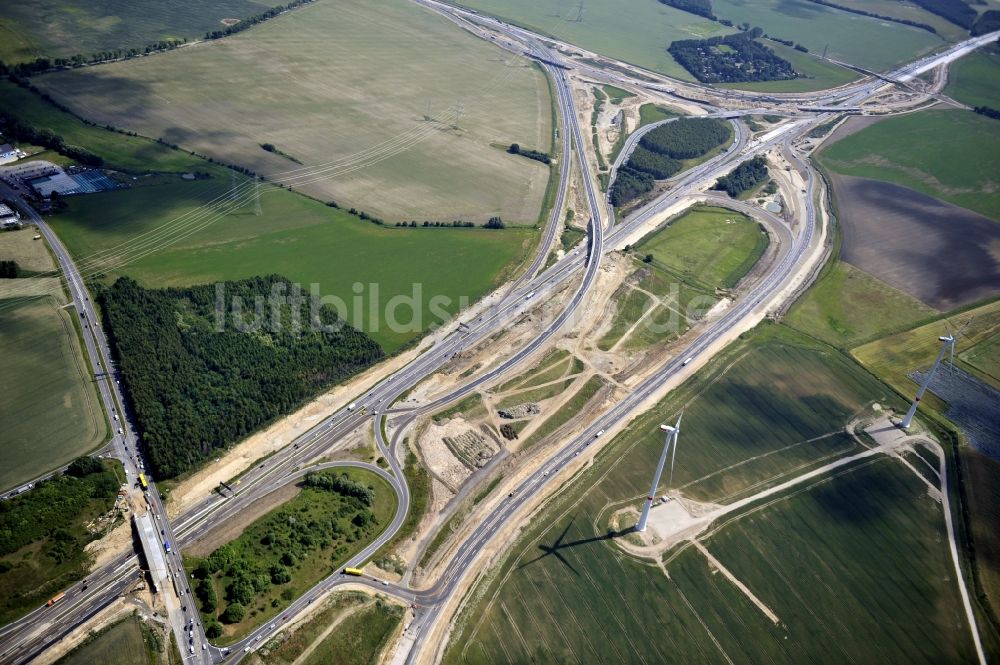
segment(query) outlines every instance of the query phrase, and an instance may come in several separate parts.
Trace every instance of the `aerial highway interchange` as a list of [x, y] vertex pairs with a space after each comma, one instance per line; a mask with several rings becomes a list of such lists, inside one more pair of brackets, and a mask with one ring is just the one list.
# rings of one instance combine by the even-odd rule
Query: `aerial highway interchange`
[[[169, 585], [161, 589], [168, 618], [186, 663], [236, 663], [334, 589], [361, 584], [410, 604], [414, 614], [401, 643], [407, 663], [433, 662], [440, 656], [454, 605], [483, 564], [486, 549], [578, 469], [582, 452], [598, 447], [680, 379], [693, 373], [730, 340], [788, 301], [805, 286], [823, 258], [826, 239], [823, 184], [810, 162], [801, 155], [795, 143], [844, 109], [854, 109], [897, 81], [905, 82], [996, 39], [997, 33], [973, 38], [884, 75], [826, 91], [788, 95], [719, 90], [665, 79], [658, 85], [566, 57], [552, 40], [484, 15], [433, 0], [415, 0], [478, 36], [542, 64], [556, 91], [562, 159], [555, 201], [532, 264], [494, 297], [437, 331], [432, 345], [399, 370], [381, 377], [365, 392], [326, 417], [242, 477], [228, 493], [213, 493], [171, 520], [154, 484], [144, 496], [159, 531], [143, 549], [166, 551]], [[684, 340], [684, 349], [650, 372], [626, 397], [567, 439], [524, 477], [483, 521], [467, 532], [432, 585], [416, 587], [335, 573], [290, 603], [278, 616], [224, 649], [211, 644], [201, 625], [181, 558], [180, 550], [262, 497], [321, 468], [353, 465], [377, 473], [391, 485], [399, 502], [389, 527], [350, 559], [346, 567], [362, 567], [401, 530], [410, 507], [410, 492], [403, 472], [401, 444], [410, 424], [521, 368], [544, 344], [575, 326], [602, 267], [602, 256], [645, 234], [663, 221], [665, 212], [696, 200], [710, 200], [704, 190], [742, 161], [780, 149], [804, 180], [793, 209], [800, 213], [792, 229], [776, 216], [759, 211], [757, 217], [778, 247], [769, 269], [721, 316], [698, 328]], [[620, 220], [598, 185], [588, 153], [589, 137], [582, 129], [571, 77], [640, 87], [667, 100], [682, 92], [686, 101], [696, 94], [720, 100], [719, 107], [699, 100], [704, 116], [728, 119], [735, 133], [732, 145], [721, 154], [673, 178], [669, 190]], [[27, 663], [110, 604], [138, 577], [141, 553], [125, 552], [68, 589], [57, 607], [42, 607], [0, 629], [0, 663]], [[68, 284], [73, 304], [82, 317], [84, 346], [109, 420], [123, 428], [103, 454], [122, 461], [131, 480], [142, 473], [139, 436], [130, 420], [109, 345], [78, 267], [44, 219], [7, 187], [2, 194], [28, 212], [51, 247]], [[491, 368], [473, 374], [463, 385], [420, 405], [401, 404], [401, 397], [461, 352], [471, 349], [568, 288], [568, 294], [534, 339]], [[586, 243], [543, 269], [570, 188], [571, 156], [585, 190], [588, 222]], [[361, 428], [371, 426], [386, 469], [364, 462], [309, 463]], [[753, 141], [740, 117], [764, 113], [783, 116], [782, 124]], [[611, 181], [644, 134], [670, 119], [646, 126], [630, 135], [611, 169]]]

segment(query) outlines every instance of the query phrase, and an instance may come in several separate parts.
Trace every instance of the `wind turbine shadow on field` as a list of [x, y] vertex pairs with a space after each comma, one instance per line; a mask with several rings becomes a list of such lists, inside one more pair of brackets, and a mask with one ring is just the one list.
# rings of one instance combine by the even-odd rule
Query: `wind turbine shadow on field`
[[575, 516], [568, 523], [563, 531], [552, 545], [539, 544], [538, 548], [544, 553], [539, 556], [518, 566], [519, 570], [548, 556], [553, 555], [579, 577], [579, 573], [567, 559], [561, 554], [559, 550], [620, 537], [634, 531], [634, 526], [618, 531], [609, 529], [605, 535], [591, 537], [568, 542], [562, 542], [573, 523]]

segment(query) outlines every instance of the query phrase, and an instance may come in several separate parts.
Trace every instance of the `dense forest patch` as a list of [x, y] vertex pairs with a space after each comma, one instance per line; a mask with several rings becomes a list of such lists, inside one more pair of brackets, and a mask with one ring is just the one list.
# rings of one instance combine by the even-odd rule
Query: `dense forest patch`
[[713, 189], [723, 190], [732, 197], [736, 197], [745, 192], [751, 190], [768, 178], [768, 171], [765, 158], [758, 156], [739, 164], [732, 172], [718, 179]]
[[[153, 472], [159, 478], [176, 476], [294, 407], [316, 392], [367, 367], [385, 354], [377, 343], [339, 318], [332, 305], [315, 306], [306, 293], [297, 301], [291, 297], [296, 287], [283, 277], [275, 275], [209, 285], [159, 290], [148, 290], [125, 276], [101, 293], [100, 300], [108, 325], [109, 337]], [[222, 306], [217, 310], [216, 300], [222, 292]]]
[[712, 118], [680, 118], [655, 128], [642, 137], [627, 161], [619, 171], [610, 193], [612, 205], [621, 206], [652, 190], [656, 180], [664, 180], [689, 167], [683, 160], [700, 159], [731, 138], [731, 129], [725, 121]]
[[32, 490], [0, 502], [0, 622], [6, 623], [39, 606], [70, 583], [85, 577], [91, 559], [84, 551], [84, 545], [101, 536], [116, 519], [111, 511], [122, 479], [120, 463], [84, 457], [71, 462], [65, 473], [37, 483]]
[[206, 558], [188, 558], [186, 562], [197, 582], [194, 588], [209, 636], [232, 638], [267, 620], [293, 599], [333, 572], [384, 529], [396, 508], [395, 496], [385, 480], [367, 470], [347, 469], [310, 473], [304, 478], [302, 491], [294, 498], [249, 525], [239, 537], [217, 548]]
[[779, 57], [770, 49], [754, 40], [758, 29], [748, 32], [700, 40], [683, 40], [673, 42], [667, 50], [679, 63], [702, 83], [726, 83], [789, 80], [799, 76], [790, 63]]

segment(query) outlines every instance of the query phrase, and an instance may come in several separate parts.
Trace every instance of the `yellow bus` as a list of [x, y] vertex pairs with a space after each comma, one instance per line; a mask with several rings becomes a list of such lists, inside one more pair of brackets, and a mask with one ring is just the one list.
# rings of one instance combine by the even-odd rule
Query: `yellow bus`
[[143, 490], [144, 490], [148, 489], [147, 482], [144, 473], [140, 473], [138, 477], [139, 479], [140, 484]]
[[344, 573], [348, 575], [358, 576], [362, 576], [364, 572], [362, 568], [344, 567]]

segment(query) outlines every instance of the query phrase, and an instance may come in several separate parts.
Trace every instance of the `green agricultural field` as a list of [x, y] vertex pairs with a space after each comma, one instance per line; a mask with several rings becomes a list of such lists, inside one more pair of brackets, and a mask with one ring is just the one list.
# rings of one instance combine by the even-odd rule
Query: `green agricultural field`
[[670, 223], [667, 227], [643, 239], [634, 249], [638, 256], [652, 255], [653, 264], [676, 274], [693, 285], [710, 291], [716, 287], [731, 288], [751, 270], [769, 245], [768, 237], [754, 221], [740, 213], [717, 207], [695, 206]]
[[789, 325], [835, 346], [847, 348], [912, 324], [921, 319], [938, 316], [937, 312], [919, 301], [858, 269], [844, 262], [835, 260], [816, 283], [792, 307], [785, 319]]
[[117, 665], [154, 665], [159, 661], [150, 652], [144, 640], [143, 629], [139, 619], [133, 616], [119, 622], [88, 638], [84, 643], [57, 661], [57, 665], [92, 665], [96, 663], [113, 663]]
[[[580, 473], [511, 547], [511, 553], [475, 592], [451, 639], [444, 663], [527, 662], [868, 662], [901, 653], [900, 661], [912, 662], [921, 653], [932, 654], [931, 661], [959, 661], [971, 657], [971, 644], [958, 599], [939, 505], [930, 498], [922, 480], [889, 458], [850, 467], [836, 478], [823, 478], [722, 523], [705, 541], [707, 548], [779, 616], [775, 626], [728, 579], [712, 570], [702, 553], [685, 543], [667, 552], [661, 566], [624, 554], [608, 531], [610, 514], [623, 506], [639, 506], [663, 441], [656, 426], [685, 410], [674, 484], [686, 497], [724, 502], [805, 470], [819, 462], [860, 448], [841, 432], [851, 417], [872, 400], [884, 402], [889, 391], [847, 358], [784, 327], [767, 324], [730, 349], [612, 441], [590, 469]], [[634, 626], [647, 625], [658, 639], [637, 640]], [[892, 575], [872, 561], [894, 560]], [[559, 558], [543, 550], [559, 542]]]
[[948, 84], [944, 92], [959, 102], [972, 106], [987, 106], [1000, 109], [1000, 50], [994, 49], [986, 50], [982, 49], [962, 58], [950, 67]]
[[[281, 612], [282, 608], [336, 570], [388, 526], [396, 509], [397, 499], [389, 484], [379, 476], [367, 470], [350, 468], [333, 469], [315, 473], [316, 482], [339, 483], [320, 488], [308, 475], [300, 494], [247, 526], [239, 537], [221, 546], [204, 559], [187, 557], [185, 562], [198, 582], [191, 584], [209, 634], [221, 634], [223, 642], [230, 643]], [[370, 491], [368, 498], [358, 494]]]
[[950, 41], [960, 41], [968, 37], [968, 31], [920, 7], [910, 0], [836, 0], [835, 4], [894, 18], [914, 21], [929, 25], [944, 39]]
[[457, 3], [501, 18], [507, 21], [579, 46], [594, 52], [684, 80], [692, 80], [691, 75], [672, 59], [666, 49], [672, 41], [707, 37], [733, 31], [706, 19], [665, 5], [653, 0], [606, 0], [584, 4], [581, 18], [579, 0], [462, 0]]
[[804, 77], [790, 80], [723, 84], [719, 87], [765, 92], [804, 92], [828, 89], [849, 83], [859, 78], [858, 74], [851, 70], [821, 59], [814, 54], [805, 54], [777, 42], [766, 42], [767, 47], [773, 50], [775, 54], [791, 63], [794, 69]]
[[210, 3], [187, 0], [166, 3], [149, 0], [123, 3], [112, 0], [38, 0], [31, 3], [6, 2], [0, 5], [0, 59], [11, 63], [32, 60], [38, 57], [64, 57], [118, 48], [140, 48], [157, 41], [187, 38], [202, 38], [205, 32], [223, 28], [222, 19], [242, 19], [283, 3], [264, 0], [220, 0]]
[[[536, 232], [525, 229], [435, 229], [382, 227], [281, 189], [265, 187], [261, 195], [262, 216], [256, 217], [250, 203], [225, 216], [198, 213], [202, 204], [217, 197], [225, 198], [229, 182], [217, 179], [188, 182], [176, 178], [165, 184], [71, 198], [69, 211], [52, 218], [51, 223], [86, 274], [112, 279], [128, 274], [147, 287], [192, 285], [278, 273], [308, 289], [316, 283], [321, 294], [336, 296], [346, 305], [346, 319], [374, 337], [389, 354], [440, 321], [440, 312], [456, 313], [464, 297], [469, 305], [501, 282], [532, 243]], [[389, 312], [393, 296], [411, 296], [418, 294], [417, 317], [404, 302]], [[390, 312], [400, 326], [392, 330]]]
[[1000, 609], [1000, 566], [996, 565], [1000, 555], [1000, 462], [988, 457], [969, 446], [963, 446], [958, 450], [963, 465], [962, 474], [965, 478], [964, 495], [969, 514], [968, 527], [975, 547], [977, 568], [979, 579], [994, 614]]
[[[91, 121], [134, 130], [230, 163], [239, 164], [325, 201], [331, 199], [389, 220], [478, 221], [499, 215], [506, 223], [536, 225], [551, 170], [544, 164], [497, 151], [492, 145], [518, 143], [551, 152], [551, 102], [546, 76], [529, 60], [512, 56], [458, 28], [452, 22], [407, 0], [320, 0], [231, 37], [151, 57], [37, 77], [36, 84]], [[262, 150], [263, 143], [274, 144], [276, 152]]]
[[980, 373], [990, 378], [993, 384], [1000, 386], [1000, 330], [959, 355], [961, 360], [975, 368]]
[[874, 70], [884, 70], [915, 59], [945, 44], [942, 39], [926, 31], [841, 11], [803, 0], [759, 0], [751, 3], [743, 0], [713, 0], [713, 7], [716, 15], [739, 24], [747, 21], [751, 26], [759, 26], [770, 35], [800, 43], [814, 53], [822, 53], [826, 48], [828, 56]]
[[[689, 548], [666, 568], [693, 611], [705, 621], [707, 631], [718, 639], [719, 649], [736, 657], [744, 653], [753, 662], [968, 662], [976, 657], [957, 589], [940, 504], [928, 496], [926, 485], [912, 472], [890, 458], [885, 457], [817, 481], [732, 523], [723, 525], [703, 541], [706, 548], [779, 617], [781, 624], [775, 627], [743, 597], [733, 598], [734, 587], [711, 570], [703, 556]], [[892, 574], [873, 562], [894, 561]]]
[[892, 182], [1000, 220], [1000, 192], [995, 174], [1000, 173], [1000, 134], [997, 130], [997, 121], [968, 111], [951, 109], [920, 112], [885, 119], [841, 139], [823, 149], [819, 156], [823, 165], [838, 173]]
[[[905, 395], [915, 392], [916, 384], [906, 375], [915, 370], [925, 369], [931, 365], [940, 349], [941, 344], [937, 337], [948, 333], [945, 320], [939, 320], [919, 327], [874, 341], [852, 350], [852, 355], [867, 368]], [[988, 346], [1000, 329], [1000, 300], [950, 317], [952, 329], [963, 329], [956, 343], [956, 364], [985, 380], [991, 381], [990, 373], [977, 370], [975, 349], [981, 342]], [[924, 401], [933, 406], [940, 406], [941, 402], [930, 394]], [[968, 351], [973, 351], [971, 364], [965, 360]], [[992, 380], [999, 388], [1000, 382]]]
[[[102, 157], [108, 167], [138, 173], [146, 173], [152, 171], [170, 171], [181, 172], [218, 170], [205, 161], [146, 138], [110, 131], [103, 127], [86, 124], [78, 118], [58, 108], [35, 93], [3, 79], [0, 83], [0, 109], [17, 116], [22, 122], [40, 129], [47, 129], [62, 137], [67, 144], [81, 147]], [[47, 159], [47, 155], [39, 155], [38, 158]]]
[[[74, 321], [75, 309], [61, 309], [62, 301], [50, 295], [31, 299], [0, 300], [0, 374], [7, 389], [0, 396], [0, 431], [4, 432], [3, 463], [0, 467], [0, 489], [8, 489], [42, 474], [100, 446], [107, 436], [107, 423], [92, 381], [92, 374], [82, 353]], [[3, 281], [26, 281], [33, 278]]]

